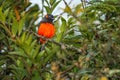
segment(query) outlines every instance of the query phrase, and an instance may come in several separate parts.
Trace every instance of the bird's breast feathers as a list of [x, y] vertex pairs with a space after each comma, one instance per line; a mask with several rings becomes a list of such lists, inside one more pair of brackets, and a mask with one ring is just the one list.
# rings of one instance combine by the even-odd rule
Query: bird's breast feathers
[[55, 28], [53, 24], [49, 23], [41, 23], [38, 30], [38, 34], [47, 38], [52, 38], [54, 36], [55, 32]]

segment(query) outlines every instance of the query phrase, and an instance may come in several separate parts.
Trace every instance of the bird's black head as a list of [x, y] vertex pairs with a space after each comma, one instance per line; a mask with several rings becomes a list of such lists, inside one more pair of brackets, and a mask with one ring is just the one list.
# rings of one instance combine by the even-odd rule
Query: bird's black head
[[46, 22], [53, 23], [54, 17], [52, 14], [46, 14], [43, 18], [41, 22]]

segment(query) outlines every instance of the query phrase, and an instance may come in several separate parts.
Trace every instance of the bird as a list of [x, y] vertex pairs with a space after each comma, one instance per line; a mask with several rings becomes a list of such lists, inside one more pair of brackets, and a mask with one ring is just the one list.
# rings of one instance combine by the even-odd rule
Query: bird
[[[54, 17], [52, 14], [46, 14], [42, 19], [40, 22], [40, 24], [38, 30], [38, 35], [42, 36], [48, 39], [50, 39], [54, 37], [55, 33], [55, 27], [53, 23]], [[47, 41], [41, 38], [39, 40], [41, 44], [47, 43], [45, 42]]]

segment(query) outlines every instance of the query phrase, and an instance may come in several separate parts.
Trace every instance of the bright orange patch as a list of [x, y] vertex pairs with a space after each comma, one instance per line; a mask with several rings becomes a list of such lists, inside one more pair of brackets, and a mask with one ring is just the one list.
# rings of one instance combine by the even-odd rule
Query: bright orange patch
[[[49, 23], [41, 23], [38, 30], [38, 34], [47, 38], [52, 38], [54, 36], [55, 32], [55, 28], [53, 24]], [[44, 43], [45, 41], [41, 39], [40, 38], [41, 43]]]

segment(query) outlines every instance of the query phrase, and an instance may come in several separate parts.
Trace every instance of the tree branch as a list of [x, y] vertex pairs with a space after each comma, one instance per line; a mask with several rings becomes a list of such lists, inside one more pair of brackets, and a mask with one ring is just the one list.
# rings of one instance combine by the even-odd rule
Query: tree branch
[[43, 39], [44, 40], [46, 40], [55, 44], [63, 48], [64, 46], [64, 49], [69, 49], [73, 51], [75, 51], [79, 53], [82, 53], [81, 49], [79, 49], [75, 47], [65, 44], [57, 42], [51, 39], [46, 38], [43, 36], [39, 35], [36, 33], [32, 31], [27, 31], [31, 33], [32, 33], [36, 36]]
[[[75, 13], [71, 11], [70, 15], [74, 17], [80, 24], [81, 22], [81, 20], [75, 15], [77, 14], [73, 14]], [[68, 8], [69, 6], [65, 0], [63, 0], [64, 3]]]

